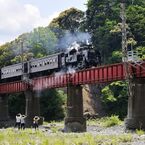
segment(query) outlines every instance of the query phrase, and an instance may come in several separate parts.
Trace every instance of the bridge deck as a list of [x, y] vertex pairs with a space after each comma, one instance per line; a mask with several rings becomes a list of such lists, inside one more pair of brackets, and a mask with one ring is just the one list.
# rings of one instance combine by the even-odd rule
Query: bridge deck
[[[43, 77], [35, 78], [31, 81], [31, 86], [28, 85], [28, 84], [21, 81], [0, 84], [0, 93], [10, 93], [21, 92], [26, 90], [30, 87], [32, 87], [32, 89], [36, 91], [51, 88], [58, 88], [65, 87], [69, 84], [67, 83], [71, 83], [74, 85], [82, 84], [80, 85], [86, 84], [103, 83], [116, 81], [125, 79], [123, 63], [119, 63], [117, 64], [107, 65], [99, 67], [93, 68], [88, 69], [79, 71], [72, 74], [65, 74], [59, 75], [47, 76]], [[140, 64], [141, 65], [135, 64], [131, 64], [129, 65], [130, 69], [130, 73], [132, 76], [137, 78], [141, 78], [145, 77], [145, 61]]]

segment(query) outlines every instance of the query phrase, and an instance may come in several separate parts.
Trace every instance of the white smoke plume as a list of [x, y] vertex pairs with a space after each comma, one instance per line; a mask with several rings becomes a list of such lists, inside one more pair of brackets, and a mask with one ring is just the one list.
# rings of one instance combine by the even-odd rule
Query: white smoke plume
[[83, 32], [76, 32], [72, 33], [68, 31], [67, 30], [63, 38], [62, 37], [58, 45], [59, 47], [65, 49], [69, 47], [69, 46], [75, 42], [84, 42], [92, 40], [91, 39], [91, 35], [89, 33]]

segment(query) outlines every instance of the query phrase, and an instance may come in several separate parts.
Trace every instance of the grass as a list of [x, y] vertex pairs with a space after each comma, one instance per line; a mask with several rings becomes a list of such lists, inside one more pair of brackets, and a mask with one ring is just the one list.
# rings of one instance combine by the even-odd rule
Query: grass
[[119, 116], [114, 116], [114, 115], [110, 117], [106, 117], [99, 119], [88, 120], [88, 125], [95, 125], [103, 127], [110, 127], [116, 125], [121, 125], [123, 122], [117, 117]]
[[[134, 140], [133, 134], [127, 133], [115, 135], [98, 134], [88, 133], [89, 132], [83, 133], [63, 133], [59, 131], [60, 127], [63, 128], [64, 124], [64, 122], [53, 122], [55, 121], [47, 123], [46, 121], [44, 125], [49, 126], [48, 129], [42, 129], [36, 130], [32, 129], [18, 130], [13, 128], [1, 129], [0, 132], [0, 145], [110, 145], [127, 144], [131, 144]], [[88, 124], [97, 126], [108, 127], [108, 128], [114, 125], [120, 125], [121, 121], [119, 120], [117, 116], [110, 116], [112, 117], [107, 117], [99, 119], [86, 121]], [[145, 133], [141, 131], [143, 130], [136, 130], [135, 134], [139, 136], [143, 134]]]
[[99, 144], [108, 145], [114, 145], [118, 144], [122, 142], [128, 142], [132, 141], [132, 139], [131, 135], [124, 135], [120, 136], [114, 135], [93, 135], [89, 133], [63, 133], [59, 132], [50, 134], [41, 130], [36, 131], [31, 129], [27, 129], [23, 131], [19, 130], [15, 130], [15, 129], [10, 128], [2, 131], [0, 131], [0, 145], [95, 145]]
[[145, 131], [140, 129], [136, 129], [135, 133], [136, 131], [136, 135], [137, 134], [140, 136], [145, 134]]

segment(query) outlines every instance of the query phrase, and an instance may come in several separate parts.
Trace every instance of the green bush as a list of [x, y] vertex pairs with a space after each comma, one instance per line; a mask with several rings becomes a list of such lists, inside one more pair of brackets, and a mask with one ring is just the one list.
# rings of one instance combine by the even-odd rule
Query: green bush
[[118, 117], [120, 118], [124, 118], [126, 116], [127, 112], [128, 97], [127, 94], [128, 94], [127, 91], [127, 84], [125, 82], [121, 81], [116, 81], [118, 82], [114, 82], [106, 86], [102, 89], [102, 101], [104, 108], [106, 112], [109, 116], [114, 115], [120, 116]]
[[89, 125], [94, 125], [92, 126], [96, 125], [102, 127], [110, 127], [116, 125], [121, 125], [122, 123], [122, 122], [119, 118], [118, 116], [114, 115], [110, 116], [112, 117], [106, 117], [95, 119], [91, 119], [87, 121], [88, 126]]
[[25, 97], [23, 93], [16, 93], [18, 94], [13, 94], [9, 96], [8, 102], [9, 108], [9, 113], [10, 117], [14, 118], [16, 114], [20, 113], [24, 114], [25, 112], [25, 103], [26, 105]]
[[103, 126], [108, 127], [115, 126], [116, 125], [120, 125], [121, 124], [121, 120], [117, 117], [119, 116], [114, 116], [114, 115], [110, 117], [106, 117], [102, 123]]
[[136, 129], [136, 134], [141, 135], [145, 134], [145, 131], [144, 131], [140, 129]]
[[64, 118], [64, 114], [65, 114], [64, 108], [66, 100], [66, 94], [62, 93], [64, 92], [60, 90], [57, 91], [53, 89], [49, 90], [47, 90], [42, 92], [41, 94], [40, 101], [40, 105], [41, 115], [44, 117], [46, 121], [55, 120], [60, 120]]

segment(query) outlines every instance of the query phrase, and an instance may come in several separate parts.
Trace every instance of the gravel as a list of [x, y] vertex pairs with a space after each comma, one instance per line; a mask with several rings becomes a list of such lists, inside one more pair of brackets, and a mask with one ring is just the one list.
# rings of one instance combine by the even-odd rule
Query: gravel
[[88, 132], [94, 135], [124, 135], [131, 134], [133, 138], [133, 141], [132, 142], [128, 142], [123, 144], [123, 143], [120, 145], [145, 145], [145, 134], [141, 135], [136, 134], [135, 131], [126, 130], [124, 126], [122, 125], [118, 125], [110, 127], [102, 127], [95, 125], [91, 125], [87, 126], [87, 132]]

